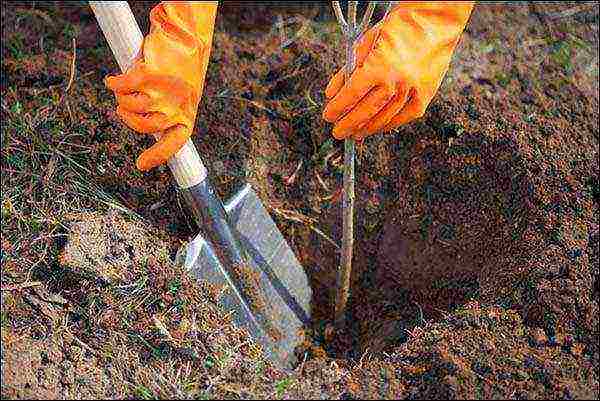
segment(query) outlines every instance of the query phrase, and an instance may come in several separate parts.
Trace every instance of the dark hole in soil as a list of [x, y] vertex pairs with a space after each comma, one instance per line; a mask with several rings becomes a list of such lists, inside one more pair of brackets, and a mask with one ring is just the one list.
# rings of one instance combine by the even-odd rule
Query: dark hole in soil
[[[345, 333], [326, 349], [337, 356], [358, 357], [367, 350], [371, 352], [383, 351], [407, 340], [407, 333], [415, 326], [423, 326], [425, 321], [439, 318], [442, 314], [480, 297], [480, 283], [493, 280], [494, 274], [511, 275], [511, 271], [497, 272], [504, 268], [500, 261], [503, 255], [520, 253], [523, 233], [531, 220], [532, 191], [515, 144], [510, 140], [489, 141], [479, 134], [465, 134], [449, 149], [444, 145], [425, 147], [422, 151], [410, 146], [405, 150], [412, 158], [411, 162], [402, 157], [397, 157], [391, 176], [380, 175], [377, 179], [386, 187], [392, 187], [393, 191], [387, 191], [378, 215], [369, 214], [366, 205], [372, 194], [366, 187], [365, 175], [358, 175], [356, 187], [357, 193], [354, 261], [348, 319], [349, 323]], [[336, 271], [339, 261], [337, 252], [320, 244], [320, 239], [314, 235], [311, 240], [297, 246], [301, 247], [300, 253], [311, 253], [313, 262], [305, 265], [313, 287], [313, 316], [319, 327], [332, 316]], [[341, 240], [341, 209], [339, 205], [323, 212], [322, 226], [331, 228], [334, 239]], [[373, 172], [373, 167], [368, 160], [362, 160], [362, 170]], [[369, 231], [370, 224], [375, 226], [375, 233]], [[440, 125], [426, 121], [429, 126]]]
[[[528, 224], [535, 224], [531, 209], [533, 192], [515, 143], [510, 139], [500, 139], [492, 142], [478, 133], [461, 133], [450, 147], [445, 142], [419, 147], [415, 141], [401, 135], [394, 136], [386, 145], [391, 155], [391, 165], [388, 173], [378, 169], [375, 157], [362, 157], [357, 173], [355, 219], [355, 249], [347, 328], [331, 342], [324, 341], [324, 329], [333, 316], [333, 301], [339, 256], [335, 248], [324, 243], [324, 239], [310, 230], [299, 238], [297, 226], [273, 216], [307, 272], [313, 293], [312, 305], [314, 338], [331, 354], [340, 357], [360, 357], [367, 349], [371, 352], [382, 351], [406, 341], [411, 330], [473, 299], [479, 299], [482, 284], [489, 284], [496, 275], [512, 275], [499, 261], [503, 255], [521, 253], [522, 236]], [[273, 188], [267, 188], [278, 201], [293, 204], [296, 210], [311, 216], [312, 206], [305, 195], [312, 189], [307, 178], [281, 192]], [[337, 243], [341, 243], [341, 201], [322, 206], [319, 223]], [[301, 135], [287, 137], [273, 131], [276, 140], [290, 148], [288, 152], [309, 155], [313, 146]], [[446, 113], [442, 107], [439, 113], [423, 122], [424, 126], [443, 127], [439, 121]], [[176, 231], [185, 236], [191, 228], [181, 231], [185, 216], [175, 216]], [[374, 211], [368, 208], [373, 196], [377, 196], [381, 205]], [[246, 166], [250, 158], [261, 154], [237, 155]], [[294, 130], [303, 130], [301, 118], [296, 120]], [[302, 169], [302, 174], [310, 173], [310, 165]], [[306, 120], [307, 130], [312, 126]], [[375, 190], [370, 183], [375, 182]]]

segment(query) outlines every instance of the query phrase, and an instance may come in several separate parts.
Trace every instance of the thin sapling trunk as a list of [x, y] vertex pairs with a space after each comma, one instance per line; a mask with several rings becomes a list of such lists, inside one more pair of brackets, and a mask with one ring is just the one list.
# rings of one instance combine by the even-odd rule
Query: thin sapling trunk
[[[345, 325], [346, 309], [349, 296], [349, 289], [352, 264], [354, 237], [354, 229], [355, 175], [354, 163], [355, 159], [355, 138], [345, 138], [343, 190], [343, 229], [342, 248], [340, 266], [337, 273], [335, 309], [334, 323], [336, 327], [341, 328]], [[333, 1], [334, 12], [346, 39], [346, 54], [345, 79], [347, 83], [355, 67], [354, 43], [368, 27], [375, 7], [375, 2], [369, 2], [367, 9], [360, 24], [356, 25], [357, 1], [348, 2], [348, 22], [344, 19], [339, 1]]]

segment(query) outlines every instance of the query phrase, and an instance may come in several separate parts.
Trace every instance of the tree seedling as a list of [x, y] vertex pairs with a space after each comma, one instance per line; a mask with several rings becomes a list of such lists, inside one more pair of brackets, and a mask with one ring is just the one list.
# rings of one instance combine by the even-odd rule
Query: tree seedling
[[[354, 236], [353, 223], [355, 194], [354, 188], [355, 178], [354, 168], [355, 156], [355, 139], [348, 137], [345, 141], [344, 162], [343, 195], [343, 231], [341, 260], [337, 275], [335, 309], [334, 321], [337, 328], [342, 328], [345, 324], [345, 316], [349, 292], [350, 277], [352, 266]], [[332, 4], [336, 18], [346, 39], [346, 55], [345, 80], [349, 79], [355, 67], [355, 63], [353, 47], [355, 42], [368, 28], [377, 2], [369, 2], [361, 22], [357, 25], [357, 9], [358, 1], [348, 1], [348, 19], [344, 18], [339, 1], [333, 1]]]

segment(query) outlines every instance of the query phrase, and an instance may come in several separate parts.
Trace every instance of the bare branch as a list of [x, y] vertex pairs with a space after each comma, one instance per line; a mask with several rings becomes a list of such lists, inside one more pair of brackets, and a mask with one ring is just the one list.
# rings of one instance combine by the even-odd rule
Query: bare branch
[[[350, 278], [352, 266], [354, 238], [354, 223], [355, 185], [355, 138], [345, 138], [344, 163], [343, 190], [343, 233], [340, 265], [337, 273], [336, 284], [335, 311], [334, 317], [335, 325], [339, 330], [345, 327], [347, 303], [349, 298]], [[357, 1], [351, 1], [348, 6], [348, 20], [350, 25], [342, 23], [343, 18], [338, 2], [334, 2], [334, 9], [342, 18], [337, 18], [346, 37], [346, 56], [345, 81], [348, 82], [355, 65], [355, 59], [353, 49], [354, 42], [357, 38], [356, 13]]]
[[357, 7], [358, 1], [349, 1], [348, 4], [348, 24], [351, 31], [355, 31], [356, 29], [356, 23]]
[[385, 19], [391, 10], [395, 2], [393, 1], [388, 1], [387, 4], [385, 13], [383, 18]]
[[336, 18], [338, 22], [342, 28], [343, 31], [347, 31], [348, 25], [343, 15], [339, 1], [332, 1], [332, 4]]
[[358, 31], [359, 36], [361, 34], [369, 28], [370, 22], [376, 6], [378, 4], [374, 1], [370, 1], [364, 14], [360, 25], [357, 31]]

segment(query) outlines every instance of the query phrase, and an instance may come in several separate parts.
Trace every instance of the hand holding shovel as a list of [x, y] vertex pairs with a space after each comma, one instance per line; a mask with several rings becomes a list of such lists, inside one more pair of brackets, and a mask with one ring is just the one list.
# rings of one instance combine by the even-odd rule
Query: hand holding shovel
[[[206, 169], [191, 140], [187, 139], [181, 148], [167, 162], [173, 175], [193, 212], [201, 232], [184, 250], [186, 268], [199, 279], [223, 289], [222, 305], [227, 312], [234, 312], [234, 321], [239, 325], [246, 328], [253, 339], [261, 344], [267, 357], [282, 368], [291, 368], [295, 361], [294, 348], [303, 341], [302, 331], [309, 322], [311, 293], [306, 274], [254, 191], [247, 184], [224, 207], [208, 178]], [[139, 56], [142, 43], [146, 44], [127, 2], [96, 2], [89, 2], [122, 71], [129, 72], [134, 62], [139, 63]], [[152, 86], [155, 71], [149, 70], [146, 75], [140, 73], [132, 75], [134, 80], [138, 79], [137, 87]], [[165, 24], [170, 27], [176, 26], [181, 20], [176, 18]], [[163, 133], [155, 135], [160, 142], [164, 138]], [[200, 30], [205, 28], [201, 23], [196, 26]], [[168, 63], [177, 63], [178, 59], [171, 59]], [[158, 7], [171, 7], [162, 3]], [[174, 76], [178, 81], [182, 76]], [[164, 80], [164, 75], [157, 78]], [[205, 68], [200, 65], [195, 68]]]

